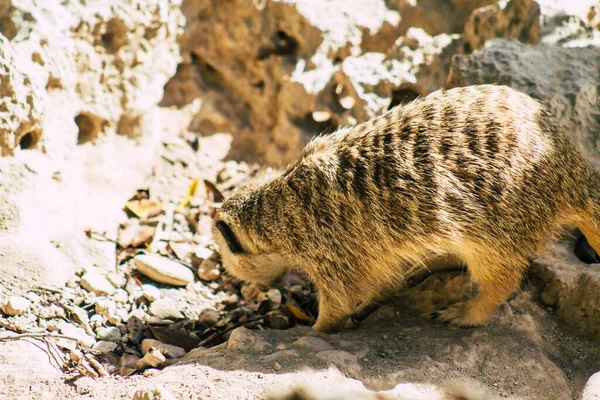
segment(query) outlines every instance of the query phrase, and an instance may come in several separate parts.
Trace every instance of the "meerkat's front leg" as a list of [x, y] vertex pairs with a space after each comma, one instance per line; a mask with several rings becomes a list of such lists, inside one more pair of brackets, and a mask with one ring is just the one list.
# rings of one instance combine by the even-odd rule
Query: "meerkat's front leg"
[[338, 293], [334, 296], [332, 292], [318, 288], [319, 306], [319, 311], [317, 321], [312, 328], [315, 330], [322, 332], [331, 333], [339, 331], [349, 316], [352, 309], [352, 303], [351, 299], [343, 297]]

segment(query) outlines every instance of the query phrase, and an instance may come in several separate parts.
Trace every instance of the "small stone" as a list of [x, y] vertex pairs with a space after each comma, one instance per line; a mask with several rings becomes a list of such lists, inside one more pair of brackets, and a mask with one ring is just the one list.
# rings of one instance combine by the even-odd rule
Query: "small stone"
[[90, 318], [89, 325], [94, 328], [99, 328], [103, 326], [104, 322], [104, 317], [98, 314], [95, 314], [91, 317]]
[[170, 318], [179, 319], [184, 317], [179, 308], [178, 304], [170, 298], [163, 298], [155, 301], [150, 305], [149, 309], [149, 313], [163, 319], [168, 319]]
[[211, 308], [207, 308], [207, 309], [202, 310], [199, 317], [199, 322], [207, 327], [212, 327], [216, 325], [218, 323], [219, 319], [219, 315], [217, 311]]
[[300, 338], [293, 343], [294, 346], [305, 348], [310, 351], [317, 352], [325, 351], [331, 349], [331, 345], [328, 344], [325, 340], [315, 337], [310, 336], [306, 336]]
[[142, 354], [146, 354], [151, 347], [156, 348], [160, 350], [162, 354], [169, 358], [180, 358], [184, 356], [187, 352], [182, 348], [177, 346], [166, 344], [154, 339], [145, 339], [142, 341], [141, 348]]
[[600, 399], [600, 371], [592, 375], [588, 380], [584, 387], [581, 395], [580, 400], [595, 400]]
[[339, 101], [343, 108], [348, 109], [352, 109], [352, 108], [355, 104], [355, 100], [353, 97], [349, 96], [342, 97]]
[[288, 317], [281, 315], [271, 315], [273, 316], [269, 316], [266, 320], [266, 324], [269, 328], [279, 330], [284, 330], [288, 328], [289, 326], [289, 321]]
[[95, 309], [96, 313], [102, 316], [107, 317], [111, 314], [115, 312], [116, 308], [116, 304], [114, 301], [107, 299], [99, 299], [95, 304]]
[[189, 269], [181, 264], [161, 256], [141, 254], [134, 257], [134, 260], [137, 270], [141, 273], [157, 282], [177, 286], [185, 286], [194, 281], [194, 273]]
[[152, 302], [156, 300], [161, 297], [161, 293], [159, 289], [155, 286], [150, 284], [142, 284], [141, 288], [142, 288], [142, 295], [148, 299], [148, 301]]
[[144, 330], [145, 326], [144, 322], [139, 318], [135, 316], [131, 316], [127, 321], [127, 329], [129, 333], [131, 342], [135, 344], [141, 343], [143, 330]]
[[38, 303], [42, 301], [42, 298], [36, 293], [31, 291], [26, 294], [26, 298], [33, 302], [37, 302]]
[[164, 363], [166, 360], [165, 356], [159, 351], [161, 350], [151, 347], [149, 347], [145, 356], [137, 362], [137, 368], [142, 369], [148, 366], [156, 367]]
[[115, 272], [111, 272], [106, 275], [107, 280], [116, 288], [120, 288], [124, 287], [126, 283], [126, 279], [124, 275]]
[[277, 371], [281, 370], [281, 365], [277, 362], [275, 362], [273, 368], [275, 368], [273, 369]]
[[347, 352], [338, 350], [326, 350], [318, 352], [315, 356], [319, 359], [329, 364], [333, 364], [339, 368], [342, 372], [347, 373], [355, 374], [360, 372], [360, 366], [358, 362], [357, 356]]
[[271, 300], [272, 303], [277, 305], [281, 304], [282, 300], [282, 296], [280, 291], [278, 289], [272, 288], [267, 292], [267, 296], [269, 300]]
[[331, 119], [331, 114], [327, 111], [315, 111], [312, 113], [312, 117], [314, 121], [319, 122], [323, 122], [327, 121]]
[[[96, 342], [96, 340], [87, 334], [84, 329], [75, 326], [69, 323], [62, 322], [64, 323], [61, 326], [60, 331], [63, 335], [72, 337], [76, 338], [78, 342], [88, 347], [92, 347]], [[73, 341], [69, 340], [67, 342], [73, 343]], [[70, 348], [71, 347], [65, 347]]]
[[98, 351], [102, 353], [110, 353], [114, 351], [118, 346], [118, 344], [114, 342], [110, 341], [101, 340], [92, 346], [92, 349]]
[[74, 382], [76, 392], [81, 395], [87, 394], [93, 391], [94, 385], [95, 387], [95, 380], [89, 377], [81, 377]]
[[213, 281], [218, 279], [220, 275], [219, 264], [209, 259], [205, 259], [198, 268], [197, 273], [200, 278], [205, 281]]
[[288, 347], [284, 344], [280, 344], [276, 346], [276, 350], [280, 351], [288, 349], [286, 348]]
[[145, 377], [150, 377], [155, 375], [159, 373], [160, 371], [159, 369], [153, 368], [149, 368], [145, 370], [144, 370], [142, 374]]
[[94, 270], [90, 270], [81, 277], [80, 285], [85, 289], [97, 295], [102, 296], [111, 294], [115, 291], [115, 287], [110, 283], [106, 277]]
[[102, 327], [104, 328], [99, 328], [96, 334], [98, 339], [108, 341], [115, 342], [119, 342], [121, 338], [121, 334], [119, 329], [115, 327]]
[[173, 394], [170, 393], [167, 389], [162, 386], [156, 384], [152, 384], [148, 386], [137, 390], [133, 395], [132, 400], [176, 400]]
[[227, 349], [232, 350], [238, 350], [254, 352], [262, 352], [271, 348], [271, 346], [265, 339], [248, 329], [243, 327], [240, 327], [232, 331], [227, 345]]
[[57, 318], [66, 318], [65, 310], [61, 307], [55, 304], [51, 304], [47, 306], [43, 306], [39, 304], [33, 304], [31, 308], [34, 315], [40, 318], [46, 319]]
[[129, 300], [129, 295], [127, 291], [123, 289], [117, 289], [113, 294], [111, 297], [115, 302], [120, 303], [127, 303]]
[[20, 296], [10, 296], [7, 301], [2, 307], [2, 312], [7, 315], [12, 316], [21, 315], [28, 311], [31, 303], [28, 299]]
[[212, 258], [214, 254], [214, 251], [208, 248], [204, 247], [198, 247], [195, 249], [194, 256], [199, 260], [206, 260]]

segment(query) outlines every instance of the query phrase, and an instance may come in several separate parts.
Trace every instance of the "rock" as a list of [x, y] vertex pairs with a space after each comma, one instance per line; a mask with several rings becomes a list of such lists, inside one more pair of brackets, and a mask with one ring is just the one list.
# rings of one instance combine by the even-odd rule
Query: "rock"
[[208, 327], [212, 327], [216, 325], [219, 320], [219, 315], [217, 311], [211, 308], [209, 308], [201, 311], [198, 321], [204, 325]]
[[177, 286], [184, 286], [194, 281], [194, 274], [190, 269], [176, 262], [160, 256], [141, 254], [135, 257], [134, 260], [136, 267], [139, 272], [156, 281], [157, 282]]
[[143, 388], [136, 390], [131, 400], [176, 400], [175, 396], [172, 395], [167, 389], [160, 385], [154, 384], [150, 384]]
[[173, 318], [176, 319], [183, 318], [183, 314], [181, 312], [177, 303], [173, 300], [169, 298], [162, 298], [155, 301], [150, 305], [149, 310], [149, 314], [165, 319]]
[[115, 287], [110, 283], [106, 277], [94, 270], [88, 270], [81, 278], [80, 283], [82, 287], [90, 292], [94, 293], [101, 296], [112, 294], [115, 290]]
[[598, 340], [600, 339], [600, 314], [598, 310], [600, 303], [600, 264], [584, 264], [573, 253], [573, 244], [561, 242], [553, 242], [547, 255], [539, 257], [534, 260], [531, 271], [534, 276], [540, 279], [545, 284], [541, 296], [544, 303], [556, 308], [556, 312], [565, 325], [588, 337]]
[[281, 370], [281, 365], [277, 362], [275, 362], [273, 368], [273, 369], [277, 371]]
[[[62, 323], [60, 330], [61, 334], [71, 337], [76, 338], [78, 343], [80, 343], [87, 347], [92, 347], [96, 342], [96, 340], [87, 334], [83, 328], [76, 327], [69, 323]], [[72, 345], [72, 341], [67, 341], [71, 342]]]
[[496, 4], [476, 9], [470, 16], [467, 21], [464, 28], [464, 38], [466, 43], [470, 45], [471, 50], [481, 49], [487, 40], [497, 38], [513, 38], [527, 44], [535, 44], [539, 42], [540, 28], [540, 8], [537, 2], [533, 0], [511, 0], [506, 2], [499, 2]]
[[169, 358], [180, 358], [184, 356], [186, 352], [183, 348], [176, 346], [163, 343], [157, 340], [151, 339], [145, 339], [142, 341], [141, 348], [142, 354], [146, 354], [151, 346], [160, 350], [162, 354]]
[[257, 353], [269, 350], [272, 346], [265, 339], [248, 329], [243, 327], [240, 327], [233, 330], [227, 343], [227, 349], [232, 350], [239, 350]]
[[336, 350], [324, 350], [326, 351], [321, 351], [316, 354], [316, 358], [317, 358], [329, 364], [333, 364], [339, 368], [343, 373], [358, 374], [361, 368], [358, 362], [357, 356], [344, 351]]
[[127, 291], [123, 289], [117, 289], [113, 294], [111, 297], [115, 302], [120, 303], [126, 303], [130, 300], [128, 299], [129, 295]]
[[205, 281], [213, 281], [219, 278], [220, 274], [219, 265], [215, 262], [209, 259], [206, 259], [199, 265], [197, 273], [200, 278]]
[[142, 284], [141, 288], [142, 288], [142, 295], [148, 299], [148, 301], [152, 302], [161, 297], [161, 293], [159, 289], [156, 286], [148, 284]]
[[130, 339], [132, 343], [137, 344], [141, 343], [142, 339], [143, 329], [144, 331], [145, 326], [144, 322], [139, 318], [135, 316], [131, 316], [127, 321], [127, 331], [128, 329]]
[[580, 400], [596, 400], [600, 399], [600, 372], [597, 372], [590, 377], [585, 385], [581, 394]]
[[113, 341], [100, 340], [92, 346], [92, 349], [98, 351], [102, 353], [110, 353], [114, 351], [118, 346], [118, 344]]
[[108, 318], [108, 317], [116, 312], [116, 304], [114, 301], [107, 299], [99, 299], [95, 304], [95, 309], [96, 313], [100, 315]]
[[325, 351], [331, 349], [331, 345], [324, 340], [316, 337], [310, 336], [304, 336], [295, 341], [293, 344], [295, 346], [307, 349], [308, 351], [315, 352]]
[[[487, 42], [486, 47], [480, 51], [469, 55], [458, 55], [453, 57], [447, 87], [465, 86], [475, 84], [493, 83], [508, 85], [541, 101], [558, 120], [575, 140], [584, 156], [594, 169], [600, 167], [600, 157], [594, 149], [600, 146], [600, 120], [598, 116], [597, 105], [600, 100], [600, 49], [596, 47], [584, 48], [565, 48], [544, 45], [528, 46], [510, 39], [495, 39]], [[532, 64], [538, 67], [532, 69]]]
[[284, 330], [288, 328], [289, 328], [289, 318], [285, 316], [281, 315], [270, 315], [266, 320], [266, 324], [269, 328], [279, 330]]
[[119, 328], [115, 327], [102, 327], [97, 330], [97, 338], [101, 340], [115, 342], [119, 342], [121, 338], [121, 334]]
[[11, 316], [22, 315], [28, 311], [31, 304], [31, 301], [23, 297], [19, 296], [10, 296], [6, 302], [2, 306], [2, 312], [7, 315]]
[[162, 364], [166, 362], [166, 359], [159, 349], [151, 347], [149, 347], [146, 353], [137, 363], [137, 368], [140, 369], [146, 368], [148, 366], [157, 367]]
[[107, 280], [116, 288], [121, 288], [125, 286], [126, 282], [125, 276], [121, 274], [114, 272], [109, 272], [106, 276]]

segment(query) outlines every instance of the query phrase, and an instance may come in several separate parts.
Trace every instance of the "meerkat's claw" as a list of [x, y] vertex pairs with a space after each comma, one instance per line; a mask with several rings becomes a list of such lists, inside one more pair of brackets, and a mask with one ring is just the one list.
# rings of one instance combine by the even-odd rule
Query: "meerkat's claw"
[[457, 326], [466, 328], [480, 326], [484, 324], [488, 318], [488, 315], [480, 313], [478, 310], [474, 310], [470, 307], [468, 302], [460, 302], [441, 309], [437, 310], [431, 314], [433, 319], [438, 322], [443, 322], [453, 326]]

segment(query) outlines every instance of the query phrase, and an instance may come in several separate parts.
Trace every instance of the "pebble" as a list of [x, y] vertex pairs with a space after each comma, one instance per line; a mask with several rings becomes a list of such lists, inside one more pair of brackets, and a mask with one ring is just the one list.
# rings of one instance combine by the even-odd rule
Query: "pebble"
[[108, 341], [115, 342], [119, 342], [121, 338], [121, 334], [119, 329], [115, 327], [103, 327], [98, 329], [96, 335], [98, 339]]
[[194, 255], [197, 259], [202, 260], [204, 260], [212, 258], [214, 254], [214, 251], [208, 248], [204, 247], [197, 247], [195, 250]]
[[118, 344], [111, 341], [101, 340], [92, 346], [92, 349], [98, 351], [102, 353], [110, 353], [114, 351], [118, 346]]
[[316, 358], [321, 360], [329, 364], [333, 364], [339, 368], [341, 372], [347, 373], [356, 374], [360, 372], [360, 367], [357, 356], [347, 352], [339, 350], [327, 350], [316, 353]]
[[116, 311], [116, 304], [113, 300], [105, 299], [99, 299], [95, 304], [95, 310], [96, 314], [98, 314], [102, 316], [107, 317]]
[[111, 272], [106, 275], [107, 280], [116, 288], [120, 288], [124, 287], [126, 283], [126, 279], [124, 275], [115, 272]]
[[150, 386], [139, 389], [133, 394], [132, 400], [176, 400], [173, 394], [170, 393], [167, 389], [162, 386], [155, 384], [151, 384]]
[[288, 328], [289, 326], [289, 318], [285, 316], [281, 315], [272, 315], [267, 318], [265, 322], [268, 327], [272, 329], [279, 330], [284, 330]]
[[209, 259], [204, 259], [198, 268], [197, 273], [200, 278], [205, 281], [213, 281], [218, 279], [220, 275], [219, 264]]
[[154, 339], [143, 339], [141, 346], [142, 354], [145, 355], [150, 347], [156, 348], [160, 350], [162, 354], [169, 358], [180, 358], [184, 356], [187, 352], [182, 348], [177, 346], [166, 344]]
[[127, 330], [128, 330], [131, 342], [135, 344], [139, 344], [142, 340], [142, 336], [145, 325], [143, 321], [139, 318], [135, 316], [131, 316], [127, 321]]
[[193, 271], [179, 263], [172, 261], [167, 258], [161, 256], [141, 254], [134, 257], [135, 266], [139, 272], [152, 279], [157, 282], [177, 286], [185, 286], [194, 281], [194, 276]]
[[243, 327], [240, 327], [232, 331], [227, 345], [227, 349], [232, 350], [238, 350], [256, 352], [264, 352], [272, 347], [265, 339], [248, 329]]
[[42, 299], [37, 293], [33, 292], [29, 292], [26, 294], [26, 298], [33, 302], [37, 302], [38, 303], [42, 301]]
[[104, 322], [104, 317], [98, 314], [94, 314], [90, 319], [89, 323], [91, 327], [95, 328], [99, 328], [103, 326]]
[[28, 311], [31, 304], [30, 300], [26, 298], [19, 296], [10, 296], [7, 301], [2, 307], [2, 312], [7, 315], [11, 316], [22, 315]]
[[127, 291], [123, 289], [117, 289], [113, 294], [111, 297], [115, 302], [122, 303], [127, 303], [129, 300], [129, 295]]
[[219, 315], [217, 311], [211, 308], [207, 308], [207, 309], [202, 310], [199, 317], [199, 322], [207, 327], [212, 327], [216, 325], [218, 323], [219, 319]]
[[581, 395], [580, 400], [596, 400], [600, 399], [600, 371], [592, 375], [588, 380], [584, 387]]
[[[61, 325], [60, 331], [63, 335], [72, 337], [77, 338], [78, 342], [83, 344], [87, 347], [92, 347], [96, 342], [96, 340], [87, 334], [84, 329], [75, 326], [69, 323], [63, 322]], [[69, 342], [73, 342], [69, 340]]]
[[65, 310], [61, 307], [55, 304], [51, 304], [47, 306], [43, 306], [39, 304], [34, 304], [32, 307], [33, 314], [40, 318], [46, 319], [57, 318], [66, 318]]
[[154, 315], [163, 319], [171, 319], [169, 318], [179, 319], [184, 317], [179, 308], [177, 303], [171, 299], [167, 298], [163, 298], [155, 301], [151, 304], [148, 311], [152, 315]]
[[275, 362], [273, 368], [275, 368], [273, 369], [277, 371], [281, 370], [281, 365], [277, 362]]
[[310, 351], [317, 352], [325, 351], [331, 349], [331, 345], [324, 340], [316, 337], [309, 336], [305, 336], [300, 338], [293, 343], [293, 345], [304, 348]]
[[81, 277], [80, 285], [85, 289], [97, 295], [102, 296], [111, 294], [115, 291], [115, 287], [110, 283], [106, 277], [94, 270], [90, 270]]
[[143, 296], [151, 302], [155, 301], [156, 300], [161, 297], [161, 293], [159, 289], [155, 286], [150, 284], [142, 284], [141, 288]]

